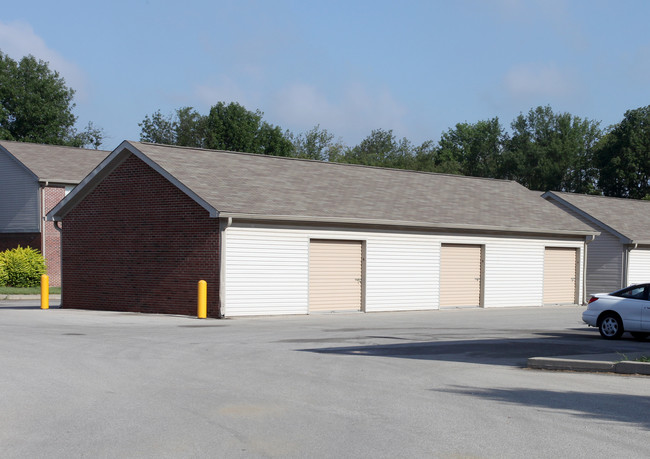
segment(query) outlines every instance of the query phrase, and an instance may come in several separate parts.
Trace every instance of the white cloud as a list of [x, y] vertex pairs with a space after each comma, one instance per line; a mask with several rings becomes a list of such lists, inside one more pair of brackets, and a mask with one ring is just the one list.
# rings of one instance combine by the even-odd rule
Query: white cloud
[[250, 96], [246, 92], [237, 82], [230, 78], [222, 78], [216, 85], [204, 84], [200, 84], [195, 86], [193, 90], [193, 95], [198, 101], [199, 108], [205, 107], [207, 110], [221, 101], [228, 103], [231, 102], [236, 102], [244, 106], [248, 109], [255, 110], [248, 106], [252, 101]]
[[527, 64], [513, 67], [506, 74], [504, 78], [504, 85], [507, 93], [512, 99], [523, 101], [540, 98], [551, 99], [574, 97], [579, 91], [579, 87], [576, 83], [576, 79], [572, 72], [567, 70], [558, 68], [555, 64]]
[[393, 129], [397, 136], [407, 136], [408, 130], [404, 120], [407, 113], [406, 108], [395, 99], [387, 89], [370, 89], [360, 84], [352, 83], [343, 88], [337, 96], [329, 97], [315, 86], [303, 83], [297, 83], [277, 89], [267, 87], [261, 90], [258, 85], [241, 83], [229, 77], [221, 77], [216, 84], [201, 84], [194, 87], [192, 97], [197, 101], [196, 108], [204, 114], [219, 101], [240, 103], [249, 110], [262, 109], [266, 121], [292, 131], [297, 134], [318, 125], [343, 139], [346, 143], [355, 144], [370, 134], [373, 129]]
[[48, 62], [50, 70], [56, 71], [65, 79], [66, 85], [76, 91], [76, 99], [85, 99], [87, 96], [87, 87], [86, 78], [83, 71], [74, 63], [66, 59], [56, 51], [48, 47], [44, 40], [36, 34], [31, 25], [23, 22], [18, 22], [5, 23], [0, 20], [0, 50], [14, 60], [19, 60], [23, 57], [31, 54], [38, 59]]
[[328, 97], [312, 85], [297, 83], [282, 89], [274, 96], [272, 104], [273, 113], [281, 124], [291, 126], [298, 131], [307, 130], [318, 124], [322, 127], [342, 137], [349, 143], [356, 143], [368, 135], [374, 129], [393, 129], [398, 135], [405, 131], [404, 118], [407, 111], [386, 89], [370, 89], [360, 84], [349, 84], [336, 98]]

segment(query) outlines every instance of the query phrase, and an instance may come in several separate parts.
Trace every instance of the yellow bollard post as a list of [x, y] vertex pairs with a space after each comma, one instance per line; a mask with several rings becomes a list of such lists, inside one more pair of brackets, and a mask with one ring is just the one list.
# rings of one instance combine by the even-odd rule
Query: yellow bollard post
[[207, 282], [203, 280], [198, 281], [198, 310], [197, 315], [199, 319], [205, 319], [207, 316]]
[[44, 273], [41, 277], [41, 309], [49, 309], [49, 277]]

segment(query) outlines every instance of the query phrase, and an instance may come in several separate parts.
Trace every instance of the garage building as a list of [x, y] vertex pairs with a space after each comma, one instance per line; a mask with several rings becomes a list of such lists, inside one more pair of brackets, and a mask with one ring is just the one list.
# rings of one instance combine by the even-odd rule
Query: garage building
[[45, 222], [45, 215], [73, 188], [111, 152], [100, 150], [92, 150], [72, 147], [0, 140], [0, 251], [19, 247], [31, 247], [40, 251], [45, 257], [50, 286], [60, 286], [60, 234], [54, 228], [51, 222]]
[[515, 182], [238, 153], [176, 147], [124, 141], [47, 216], [63, 225], [63, 308], [87, 308], [195, 315], [197, 280], [208, 282], [208, 313], [211, 317], [350, 311], [368, 312], [469, 307], [540, 306], [582, 303], [585, 244], [597, 231]]
[[588, 243], [588, 259], [586, 275], [586, 294], [611, 292], [632, 284], [650, 282], [650, 201], [556, 192], [547, 192], [543, 196], [571, 215], [582, 220], [600, 234]]

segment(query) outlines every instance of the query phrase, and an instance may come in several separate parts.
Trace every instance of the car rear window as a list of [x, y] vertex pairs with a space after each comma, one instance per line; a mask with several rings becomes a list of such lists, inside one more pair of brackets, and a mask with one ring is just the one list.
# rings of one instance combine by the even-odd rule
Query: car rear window
[[646, 288], [645, 286], [641, 286], [637, 287], [632, 287], [617, 293], [615, 296], [624, 297], [622, 298], [638, 299], [642, 300], [646, 298], [645, 292]]

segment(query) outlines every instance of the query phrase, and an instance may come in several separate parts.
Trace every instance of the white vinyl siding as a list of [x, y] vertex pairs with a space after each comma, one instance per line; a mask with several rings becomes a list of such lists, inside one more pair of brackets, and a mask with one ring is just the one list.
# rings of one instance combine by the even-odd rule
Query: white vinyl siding
[[229, 227], [226, 242], [226, 305], [223, 313], [228, 316], [281, 314], [307, 314], [308, 276], [308, 254], [309, 240], [305, 238], [296, 238], [293, 233], [274, 229], [234, 231]]
[[366, 244], [366, 312], [388, 311], [425, 310], [438, 308], [439, 290], [438, 285], [440, 244], [434, 237], [415, 234], [408, 235], [394, 234], [372, 234]]
[[362, 290], [364, 312], [410, 310], [433, 310], [439, 308], [441, 267], [441, 244], [466, 244], [483, 246], [484, 255], [483, 280], [483, 307], [541, 306], [543, 302], [544, 248], [550, 245], [578, 249], [578, 264], [582, 261], [583, 240], [575, 240], [511, 237], [427, 233], [421, 232], [326, 228], [235, 222], [226, 230], [223, 303], [225, 316], [283, 314], [307, 314], [309, 310], [309, 244], [312, 239], [362, 241], [365, 245], [365, 267]]
[[577, 255], [577, 251], [573, 249], [550, 247], [545, 248], [544, 263], [544, 304], [571, 304], [576, 302], [576, 295], [577, 275], [576, 271]]
[[441, 248], [440, 277], [440, 307], [455, 307], [480, 306], [481, 295], [482, 247], [475, 245], [443, 244]]
[[628, 271], [628, 285], [650, 282], [650, 249], [634, 249], [629, 252]]
[[362, 289], [362, 243], [357, 241], [335, 240], [311, 240], [309, 254], [309, 312], [324, 311], [361, 311]]
[[612, 292], [625, 286], [623, 279], [623, 259], [624, 247], [619, 238], [608, 230], [590, 219], [568, 207], [550, 198], [550, 202], [600, 233], [587, 246], [586, 289], [587, 296], [598, 293]]
[[21, 232], [40, 232], [39, 186], [37, 178], [13, 158], [0, 150], [0, 232], [8, 233]]
[[594, 239], [587, 247], [587, 277], [586, 286], [587, 294], [604, 293], [615, 291], [623, 287], [623, 259], [624, 247], [617, 236], [600, 229], [601, 234]]
[[484, 292], [484, 307], [501, 307], [538, 306], [542, 305], [542, 275], [544, 267], [544, 242], [525, 239], [518, 240], [512, 239], [498, 239], [485, 245]]

